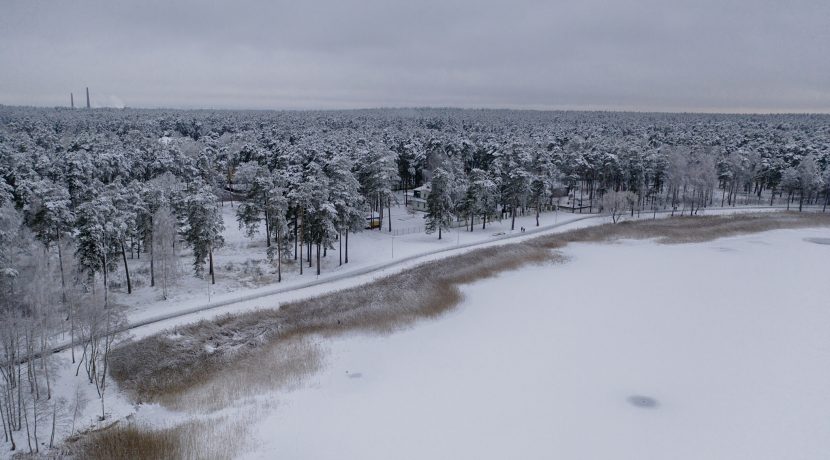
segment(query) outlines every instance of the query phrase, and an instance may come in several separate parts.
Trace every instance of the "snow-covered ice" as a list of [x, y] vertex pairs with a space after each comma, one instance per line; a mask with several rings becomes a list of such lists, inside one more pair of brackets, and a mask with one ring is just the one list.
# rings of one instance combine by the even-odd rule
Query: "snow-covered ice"
[[[830, 282], [830, 246], [811, 241], [830, 236], [827, 229], [777, 231], [686, 245], [659, 245], [649, 241], [627, 241], [611, 244], [571, 244], [563, 250], [570, 259], [566, 264], [524, 268], [464, 287], [465, 302], [443, 317], [388, 336], [355, 335], [323, 342], [330, 351], [327, 367], [301, 389], [275, 396], [280, 401], [252, 430], [255, 438], [249, 458], [386, 458], [751, 459], [818, 459], [830, 456]], [[647, 398], [652, 404], [631, 404]]]

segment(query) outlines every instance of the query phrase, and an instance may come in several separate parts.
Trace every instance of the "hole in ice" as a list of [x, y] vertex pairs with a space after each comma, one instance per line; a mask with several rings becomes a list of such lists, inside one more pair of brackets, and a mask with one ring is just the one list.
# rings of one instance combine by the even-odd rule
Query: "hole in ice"
[[655, 408], [659, 405], [656, 399], [647, 396], [637, 395], [632, 395], [627, 398], [627, 401], [631, 404], [636, 407], [643, 408]]
[[811, 237], [809, 238], [805, 238], [805, 242], [806, 241], [818, 244], [826, 245], [830, 245], [830, 238]]
[[355, 373], [349, 373], [348, 371], [346, 372], [348, 377], [354, 379], [360, 378], [362, 377], [362, 373], [359, 372]]

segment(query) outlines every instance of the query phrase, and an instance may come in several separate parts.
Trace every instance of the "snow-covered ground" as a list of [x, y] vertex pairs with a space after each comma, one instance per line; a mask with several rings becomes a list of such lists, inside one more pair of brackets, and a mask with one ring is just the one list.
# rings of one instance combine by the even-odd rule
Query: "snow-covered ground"
[[[235, 215], [236, 209], [227, 202], [222, 209], [225, 226], [223, 247], [215, 251], [216, 274], [216, 286], [193, 275], [192, 256], [189, 250], [182, 251], [179, 261], [179, 279], [175, 286], [171, 287], [168, 299], [163, 301], [160, 287], [149, 287], [149, 259], [144, 255], [139, 259], [128, 259], [134, 284], [133, 293], [127, 296], [123, 271], [120, 266], [111, 277], [113, 283], [120, 286], [116, 301], [128, 307], [128, 319], [133, 323], [211, 303], [231, 301], [243, 296], [272, 291], [276, 288], [288, 288], [320, 280], [330, 279], [357, 272], [385, 263], [404, 259], [417, 255], [500, 238], [505, 235], [521, 233], [520, 228], [535, 229], [535, 216], [531, 211], [528, 215], [517, 217], [515, 230], [511, 231], [511, 219], [489, 223], [484, 231], [478, 224], [473, 232], [460, 228], [445, 231], [442, 239], [438, 240], [437, 234], [428, 235], [423, 232], [423, 213], [410, 213], [401, 205], [392, 207], [392, 234], [388, 233], [386, 220], [382, 231], [369, 229], [349, 236], [348, 264], [340, 265], [337, 246], [322, 259], [321, 276], [316, 276], [316, 267], [309, 268], [307, 263], [301, 276], [298, 265], [292, 261], [283, 262], [283, 282], [277, 283], [277, 265], [267, 260], [265, 236], [262, 231], [250, 239], [238, 226]], [[590, 215], [564, 212], [543, 213], [539, 220], [542, 227], [574, 221]]]
[[[336, 254], [330, 254], [330, 264], [321, 279], [341, 277], [325, 284], [228, 304], [222, 307], [168, 320], [131, 330], [130, 335], [141, 337], [175, 325], [214, 317], [221, 314], [276, 307], [281, 303], [365, 283], [432, 258], [445, 257], [468, 250], [462, 247], [469, 243], [504, 244], [517, 240], [497, 240], [510, 232], [510, 221], [506, 220], [488, 225], [487, 231], [445, 233], [445, 239], [438, 241], [437, 236], [414, 233], [393, 237], [384, 232], [366, 232], [354, 235], [351, 241], [350, 264], [341, 268], [336, 267]], [[69, 351], [54, 354], [55, 364], [54, 391], [65, 412], [71, 414], [78, 408], [74, 431], [69, 416], [58, 421], [56, 443], [71, 432], [87, 428], [104, 426], [132, 414], [138, 420], [157, 426], [169, 426], [189, 417], [183, 414], [160, 412], [167, 415], [159, 417], [158, 406], [141, 406], [137, 408], [111, 383], [106, 396], [106, 421], [97, 421], [102, 409], [94, 385], [87, 384], [83, 368], [78, 377], [74, 376], [75, 366], [71, 365]], [[208, 302], [204, 282], [186, 274], [171, 301], [152, 300], [158, 293], [148, 287], [139, 288], [133, 296], [121, 295], [119, 301], [130, 305], [129, 318], [131, 322], [201, 305]], [[257, 264], [266, 265], [264, 242], [248, 239], [235, 228], [231, 207], [225, 209], [227, 247], [217, 255], [217, 260], [235, 257], [239, 260], [257, 260]], [[278, 286], [299, 286], [315, 278], [288, 274], [282, 284], [253, 287], [230, 276], [218, 279], [218, 289], [227, 289], [223, 295], [212, 294], [211, 301], [224, 298], [230, 300], [246, 295], [261, 293]], [[542, 214], [541, 221], [545, 233], [565, 231], [576, 228], [604, 223], [606, 218], [579, 219], [589, 216], [569, 213]], [[359, 273], [387, 262], [396, 262], [418, 254], [430, 253], [437, 250], [450, 250], [377, 271]], [[535, 217], [518, 217], [515, 234], [522, 225], [534, 231]], [[355, 339], [369, 348], [380, 346], [379, 338]], [[582, 285], [574, 284], [571, 289], [586, 291], [596, 286], [587, 278]], [[269, 407], [275, 395], [264, 395], [258, 401]], [[396, 343], [412, 331], [382, 339]], [[330, 347], [334, 352], [329, 359], [340, 357], [338, 340]], [[688, 289], [688, 295], [694, 295], [693, 287], [679, 282], [678, 291]], [[148, 262], [142, 259], [129, 261], [134, 269]], [[711, 210], [707, 213], [729, 213], [746, 211], [738, 209], [719, 211]], [[267, 456], [269, 446], [263, 446], [257, 453]], [[187, 255], [183, 255], [183, 270], [189, 269]], [[555, 223], [567, 223], [563, 227], [550, 228]], [[598, 272], [588, 278], [604, 279]], [[646, 289], [645, 280], [639, 280], [640, 288]], [[534, 237], [529, 232], [518, 239]], [[283, 395], [278, 395], [279, 404], [282, 408]], [[78, 399], [89, 401], [85, 404], [76, 404]], [[390, 251], [383, 252], [385, 242]], [[392, 243], [395, 247], [393, 260]], [[327, 373], [318, 377], [324, 379]]]
[[[611, 219], [597, 214], [562, 212], [551, 212], [540, 214], [540, 228], [535, 226], [535, 214], [529, 209], [527, 215], [517, 217], [514, 231], [510, 219], [488, 223], [484, 231], [478, 224], [472, 233], [462, 227], [446, 231], [440, 241], [435, 234], [428, 235], [423, 232], [423, 213], [410, 213], [401, 205], [392, 207], [393, 230], [400, 230], [401, 234], [389, 233], [385, 224], [383, 231], [368, 230], [350, 235], [348, 264], [340, 265], [337, 248], [329, 252], [327, 257], [322, 259], [322, 273], [318, 278], [315, 268], [305, 266], [303, 275], [299, 275], [299, 267], [292, 261], [284, 262], [282, 282], [278, 283], [275, 264], [267, 260], [264, 236], [262, 232], [249, 239], [238, 227], [235, 215], [236, 208], [226, 203], [222, 210], [225, 224], [225, 245], [216, 251], [215, 257], [217, 274], [216, 286], [193, 275], [191, 252], [186, 250], [180, 256], [178, 282], [171, 289], [167, 300], [162, 300], [160, 287], [149, 287], [149, 261], [145, 256], [141, 259], [128, 259], [134, 281], [134, 294], [127, 295], [124, 288], [117, 295], [117, 301], [127, 307], [128, 321], [133, 324], [210, 305], [223, 305], [223, 308], [212, 308], [208, 314], [187, 315], [186, 321], [193, 321], [222, 313], [242, 311], [261, 306], [273, 307], [286, 296], [254, 302], [246, 301], [248, 297], [257, 297], [318, 282], [325, 282], [372, 271], [380, 267], [422, 255], [445, 251], [442, 256], [452, 255], [455, 249], [521, 235], [522, 226], [528, 231], [527, 236], [541, 229], [544, 233], [565, 231], [580, 227], [600, 224]], [[701, 214], [714, 214], [774, 211], [778, 209], [765, 207], [734, 208], [702, 210]], [[340, 288], [354, 282], [314, 287], [299, 293], [299, 297]], [[119, 268], [111, 277], [114, 282], [124, 284], [123, 273]], [[358, 278], [364, 280], [390, 273], [378, 271], [369, 277]], [[170, 327], [175, 322], [166, 321], [163, 327]], [[651, 218], [651, 214], [645, 212], [641, 218]], [[157, 326], [145, 331], [156, 331]], [[657, 214], [663, 218], [669, 214]]]
[[[528, 267], [463, 287], [466, 300], [444, 317], [389, 336], [356, 335], [325, 342], [329, 364], [302, 389], [274, 396], [278, 402], [251, 429], [254, 440], [248, 458], [516, 458], [653, 459], [818, 459], [830, 456], [830, 302], [830, 249], [828, 229], [778, 231], [687, 245], [660, 245], [647, 241], [629, 241], [613, 244], [572, 244], [564, 249], [570, 260], [562, 265]], [[636, 407], [631, 397], [653, 398], [655, 407]]]
[[[235, 218], [235, 207], [226, 204], [223, 210], [226, 246], [216, 252], [217, 272], [217, 285], [212, 287], [207, 282], [192, 275], [192, 261], [190, 251], [183, 251], [179, 261], [181, 275], [168, 300], [162, 300], [160, 288], [149, 287], [149, 258], [128, 259], [134, 284], [134, 293], [119, 292], [115, 294], [116, 301], [127, 306], [127, 316], [130, 323], [190, 309], [210, 302], [227, 301], [228, 305], [141, 327], [127, 333], [133, 337], [141, 337], [175, 325], [214, 317], [221, 314], [241, 312], [259, 308], [275, 308], [281, 303], [367, 282], [374, 278], [404, 269], [409, 265], [365, 273], [375, 267], [419, 255], [497, 239], [511, 233], [509, 220], [489, 224], [484, 232], [478, 226], [473, 233], [460, 229], [447, 232], [444, 239], [438, 240], [436, 235], [427, 235], [417, 226], [422, 220], [422, 214], [411, 215], [402, 207], [393, 207], [393, 229], [413, 228], [418, 231], [391, 236], [387, 231], [366, 231], [350, 236], [349, 265], [338, 266], [337, 251], [330, 252], [319, 280], [337, 279], [328, 283], [245, 301], [239, 299], [283, 288], [293, 288], [318, 280], [313, 269], [306, 268], [305, 275], [300, 276], [295, 266], [284, 264], [283, 283], [276, 283], [275, 268], [267, 259], [263, 233], [249, 239], [238, 227]], [[106, 420], [99, 420], [102, 411], [100, 398], [94, 385], [88, 383], [84, 369], [72, 364], [69, 349], [53, 355], [53, 401], [58, 405], [55, 444], [59, 444], [68, 435], [83, 430], [104, 427], [137, 412], [127, 396], [119, 392], [114, 381], [109, 378], [105, 399]], [[171, 414], [155, 406], [140, 406], [137, 419], [166, 427], [187, 418], [184, 414]], [[589, 215], [562, 213], [548, 213], [541, 216], [541, 226], [549, 226], [559, 223], [575, 222], [573, 226], [559, 227], [557, 231], [601, 223], [603, 218], [574, 222]], [[530, 229], [535, 226], [535, 216], [517, 217], [515, 235], [523, 225]], [[0, 439], [0, 458], [11, 455], [10, 444]], [[41, 427], [39, 438], [42, 450], [48, 444], [49, 432]], [[115, 285], [124, 280], [120, 265], [112, 277]], [[24, 437], [17, 439], [19, 450], [29, 451]], [[53, 338], [56, 344], [69, 341], [68, 335]], [[44, 415], [43, 426], [51, 424], [51, 416]], [[76, 358], [81, 359], [81, 349], [76, 347]], [[160, 410], [165, 417], [153, 416]], [[418, 264], [421, 260], [414, 260], [410, 265]], [[439, 255], [450, 256], [456, 251]]]

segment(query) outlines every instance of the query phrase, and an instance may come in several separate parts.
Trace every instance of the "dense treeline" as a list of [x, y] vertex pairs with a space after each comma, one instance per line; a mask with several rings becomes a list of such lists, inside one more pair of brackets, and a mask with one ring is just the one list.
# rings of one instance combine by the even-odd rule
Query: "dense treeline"
[[492, 221], [530, 212], [539, 213], [563, 205], [575, 212], [608, 212], [615, 220], [624, 213], [670, 209], [693, 215], [706, 206], [747, 204], [826, 205], [830, 196], [830, 117], [819, 115], [723, 115], [433, 110], [374, 110], [331, 112], [274, 112], [44, 109], [0, 107], [0, 364], [0, 405], [5, 439], [13, 441], [23, 430], [36, 451], [38, 419], [56, 422], [59, 404], [51, 400], [47, 347], [50, 337], [66, 331], [79, 348], [79, 359], [102, 399], [106, 385], [106, 355], [120, 317], [110, 298], [109, 273], [124, 270], [127, 294], [132, 291], [127, 255], [149, 258], [151, 284], [167, 295], [177, 251], [184, 243], [192, 250], [194, 273], [213, 279], [216, 269], [214, 250], [223, 244], [222, 202], [235, 199], [238, 224], [252, 237], [262, 238], [281, 278], [283, 261], [294, 260], [296, 269], [313, 268], [320, 274], [320, 257], [337, 248], [340, 263], [348, 263], [348, 235], [366, 227], [366, 214], [378, 215], [381, 231], [393, 229], [389, 214], [402, 188], [405, 192], [428, 182], [426, 231], [437, 233], [460, 222], [471, 231]]

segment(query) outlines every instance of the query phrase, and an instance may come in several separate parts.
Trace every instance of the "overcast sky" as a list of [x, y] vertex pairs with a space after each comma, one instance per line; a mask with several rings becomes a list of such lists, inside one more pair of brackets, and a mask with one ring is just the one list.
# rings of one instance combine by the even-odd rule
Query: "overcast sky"
[[82, 104], [84, 87], [90, 86], [94, 106], [205, 108], [336, 108], [422, 106], [713, 111], [791, 111], [830, 112], [830, 0], [595, 0], [553, 1], [519, 0], [497, 2], [490, 0], [302, 0], [282, 1], [252, 0], [217, 2], [203, 0], [69, 1], [1, 0], [0, 5], [0, 104], [56, 106], [69, 104], [69, 92], [75, 92], [76, 105]]

